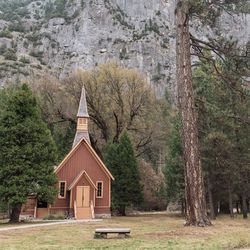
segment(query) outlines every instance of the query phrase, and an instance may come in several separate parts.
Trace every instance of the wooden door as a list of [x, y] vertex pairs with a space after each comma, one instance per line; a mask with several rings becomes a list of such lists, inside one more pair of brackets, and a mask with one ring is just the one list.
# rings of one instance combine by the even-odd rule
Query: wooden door
[[90, 187], [88, 186], [77, 186], [76, 201], [76, 206], [79, 207], [89, 207], [90, 205]]
[[82, 203], [83, 199], [83, 187], [79, 186], [77, 186], [76, 199], [76, 206], [78, 207], [82, 207], [83, 201]]
[[76, 219], [88, 219], [92, 218], [90, 204], [90, 186], [77, 186], [76, 195], [76, 211], [75, 215]]
[[90, 187], [88, 186], [84, 186], [83, 189], [83, 207], [90, 207]]

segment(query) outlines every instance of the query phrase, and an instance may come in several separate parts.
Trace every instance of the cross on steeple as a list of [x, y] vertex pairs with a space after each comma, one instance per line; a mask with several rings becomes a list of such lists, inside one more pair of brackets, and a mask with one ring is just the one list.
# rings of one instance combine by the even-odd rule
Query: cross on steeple
[[88, 130], [88, 125], [89, 117], [87, 109], [87, 105], [86, 98], [85, 89], [83, 85], [82, 89], [81, 96], [79, 104], [79, 107], [77, 115], [77, 129], [74, 140], [73, 145], [73, 147], [81, 140], [84, 138], [90, 143], [89, 135]]

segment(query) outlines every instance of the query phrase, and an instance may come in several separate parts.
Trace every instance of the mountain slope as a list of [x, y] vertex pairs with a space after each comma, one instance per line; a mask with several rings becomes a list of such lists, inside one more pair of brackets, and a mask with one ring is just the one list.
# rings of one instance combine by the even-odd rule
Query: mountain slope
[[[9, 79], [18, 78], [22, 79], [31, 75], [41, 76], [46, 72], [57, 75], [62, 76], [78, 68], [89, 68], [112, 59], [119, 59], [124, 66], [137, 68], [147, 76], [148, 80], [155, 88], [157, 94], [161, 94], [165, 86], [174, 91], [175, 57], [174, 1], [152, 0], [48, 0], [43, 1], [25, 0], [13, 0], [7, 2], [0, 0], [0, 80], [2, 84]], [[232, 34], [240, 39], [242, 43], [250, 40], [250, 15], [239, 14], [234, 16], [233, 22], [231, 17], [223, 13], [213, 30], [195, 23], [193, 28], [194, 33], [205, 38], [219, 32], [226, 35]]]

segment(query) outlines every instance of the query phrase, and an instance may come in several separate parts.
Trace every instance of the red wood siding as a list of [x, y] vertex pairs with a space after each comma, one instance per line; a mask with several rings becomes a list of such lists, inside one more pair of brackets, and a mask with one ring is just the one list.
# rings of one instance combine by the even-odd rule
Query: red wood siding
[[106, 214], [110, 213], [110, 208], [108, 207], [96, 207], [94, 208], [95, 214]]
[[85, 176], [86, 175], [83, 175], [71, 191], [72, 192], [71, 196], [72, 194], [72, 207], [74, 207], [74, 202], [76, 199], [76, 194], [77, 186], [90, 186], [90, 201], [93, 201], [93, 205], [95, 201], [94, 200], [94, 191], [95, 191], [94, 189], [89, 182]]
[[34, 214], [36, 203], [36, 197], [34, 196], [29, 196], [27, 199], [26, 203], [22, 205], [21, 215], [35, 216], [34, 215]]
[[[110, 187], [109, 183], [111, 178], [104, 172], [94, 156], [89, 150], [83, 140], [82, 142], [68, 160], [61, 167], [58, 171], [57, 174], [59, 181], [67, 181], [67, 188], [79, 174], [84, 169], [96, 186], [96, 181], [103, 181], [103, 198], [95, 198], [95, 205], [98, 207], [110, 207]], [[65, 206], [68, 201], [61, 199], [56, 199], [54, 206]], [[71, 197], [75, 199], [75, 195]], [[74, 199], [71, 200], [74, 202]]]
[[[66, 197], [64, 198], [58, 198], [58, 194], [57, 193], [56, 198], [54, 204], [52, 204], [52, 207], [62, 208], [66, 208], [69, 207], [69, 201], [70, 197], [68, 192], [66, 191]], [[68, 182], [66, 185], [66, 189], [67, 191], [68, 186]], [[57, 190], [59, 186], [58, 187], [58, 182], [57, 185]]]

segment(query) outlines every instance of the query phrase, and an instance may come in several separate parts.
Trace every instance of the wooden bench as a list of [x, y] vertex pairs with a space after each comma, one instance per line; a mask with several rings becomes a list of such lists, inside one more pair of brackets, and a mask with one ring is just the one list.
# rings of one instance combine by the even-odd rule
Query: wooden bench
[[119, 238], [121, 236], [125, 238], [125, 237], [129, 237], [131, 231], [130, 228], [99, 228], [95, 230], [95, 233], [94, 238], [107, 238], [107, 234], [118, 234]]

